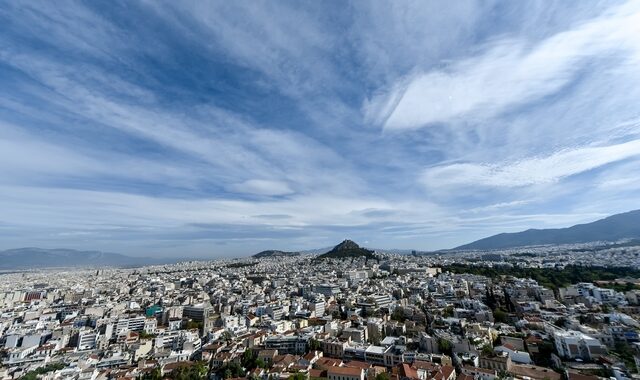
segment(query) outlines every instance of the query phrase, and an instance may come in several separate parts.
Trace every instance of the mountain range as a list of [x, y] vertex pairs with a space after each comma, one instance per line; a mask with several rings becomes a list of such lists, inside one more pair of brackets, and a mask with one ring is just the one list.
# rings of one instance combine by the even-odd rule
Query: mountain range
[[[600, 241], [614, 242], [627, 239], [640, 240], [640, 209], [610, 216], [590, 223], [580, 224], [565, 228], [545, 229], [532, 229], [515, 233], [502, 233], [482, 239], [455, 248], [452, 250], [491, 250], [540, 245], [550, 245], [584, 243]], [[18, 248], [0, 251], [0, 271], [60, 267], [100, 267], [104, 266], [121, 267], [130, 267], [178, 262], [180, 259], [160, 259], [145, 257], [133, 257], [120, 254], [97, 251], [84, 251], [69, 249]], [[338, 259], [362, 257], [378, 260], [373, 250], [363, 248], [351, 240], [345, 240], [328, 251], [329, 248], [299, 252], [291, 252], [275, 250], [268, 250], [255, 254], [252, 258], [283, 257], [291, 257], [306, 253], [319, 254], [315, 260], [330, 258]]]
[[543, 229], [529, 229], [525, 231], [514, 233], [502, 233], [485, 238], [454, 248], [454, 250], [493, 250], [538, 245], [550, 245], [584, 243], [603, 241], [613, 242], [625, 239], [635, 239], [640, 238], [640, 209], [628, 212], [613, 215], [590, 223], [580, 224], [565, 228]]
[[98, 251], [82, 251], [71, 249], [46, 249], [29, 247], [27, 248], [22, 248], [0, 251], [0, 270], [30, 269], [39, 268], [62, 267], [100, 267], [104, 266], [123, 267], [127, 267], [175, 262], [177, 260], [163, 260], [144, 257], [132, 257], [114, 253], [109, 253]]
[[298, 252], [291, 252], [276, 250], [265, 250], [253, 255], [252, 257], [254, 258], [258, 258], [287, 257], [291, 257], [298, 256], [301, 254]]

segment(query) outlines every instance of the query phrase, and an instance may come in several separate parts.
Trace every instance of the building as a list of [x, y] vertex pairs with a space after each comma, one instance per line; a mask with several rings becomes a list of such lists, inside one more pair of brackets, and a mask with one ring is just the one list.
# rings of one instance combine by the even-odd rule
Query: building
[[272, 350], [278, 350], [279, 353], [284, 354], [288, 353], [291, 354], [301, 354], [306, 352], [307, 348], [310, 338], [310, 336], [291, 336], [275, 335], [269, 337], [265, 339], [265, 348]]
[[592, 360], [607, 354], [607, 348], [597, 339], [578, 331], [573, 331], [555, 330], [553, 334], [554, 338], [554, 343], [560, 357], [567, 359], [579, 359]]
[[146, 321], [146, 316], [139, 316], [137, 317], [127, 317], [118, 319], [116, 326], [116, 334], [120, 334], [122, 332], [126, 330], [135, 331], [140, 331], [144, 330], [145, 325]]
[[78, 339], [77, 347], [79, 351], [86, 350], [91, 350], [96, 348], [96, 343], [98, 339], [99, 334], [92, 330], [86, 329], [88, 330], [82, 330], [79, 332]]
[[327, 378], [330, 380], [364, 380], [365, 376], [364, 370], [362, 368], [340, 367], [330, 367], [327, 371]]
[[481, 355], [479, 364], [481, 368], [489, 369], [493, 370], [502, 371], [509, 371], [513, 364], [510, 357], [505, 354], [498, 355], [482, 356]]
[[315, 286], [314, 288], [314, 292], [329, 297], [334, 296], [340, 293], [340, 288], [336, 285], [328, 284], [324, 283], [326, 284], [320, 284]]
[[310, 303], [309, 307], [311, 311], [315, 312], [315, 317], [320, 317], [324, 316], [325, 312], [325, 302], [322, 300], [317, 300], [314, 302]]

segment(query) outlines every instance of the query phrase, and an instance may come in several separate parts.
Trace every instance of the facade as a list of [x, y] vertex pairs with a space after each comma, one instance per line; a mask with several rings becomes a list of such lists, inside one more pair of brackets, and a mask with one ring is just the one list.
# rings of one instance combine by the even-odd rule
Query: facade
[[144, 330], [145, 325], [146, 321], [146, 316], [138, 316], [136, 317], [125, 317], [118, 319], [115, 330], [116, 334], [120, 334], [122, 332], [126, 330], [135, 331], [140, 331]]
[[330, 380], [364, 380], [365, 376], [364, 370], [360, 368], [342, 367], [332, 367], [327, 370], [327, 378]]
[[560, 357], [570, 359], [578, 359], [593, 360], [607, 354], [607, 348], [599, 340], [578, 331], [554, 331], [554, 341], [556, 349]]

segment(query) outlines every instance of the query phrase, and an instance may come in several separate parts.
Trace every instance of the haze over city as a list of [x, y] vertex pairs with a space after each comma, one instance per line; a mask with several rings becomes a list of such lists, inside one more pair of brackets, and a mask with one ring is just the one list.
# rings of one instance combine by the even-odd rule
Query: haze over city
[[484, 2], [244, 2], [5, 2], [0, 8], [0, 249], [27, 247], [88, 249], [147, 256], [223, 257], [248, 255], [264, 249], [301, 250], [332, 246], [347, 237], [367, 247], [430, 250], [454, 247], [489, 235], [533, 228], [565, 227], [637, 208], [640, 200], [640, 37], [640, 2], [579, 1]]

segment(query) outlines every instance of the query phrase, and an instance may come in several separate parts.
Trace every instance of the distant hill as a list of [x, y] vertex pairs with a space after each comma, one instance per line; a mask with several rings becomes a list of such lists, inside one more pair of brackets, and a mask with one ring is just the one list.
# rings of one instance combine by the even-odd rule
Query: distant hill
[[277, 250], [267, 250], [260, 252], [251, 256], [254, 258], [261, 258], [282, 257], [291, 257], [298, 256], [301, 254], [298, 252], [289, 252]]
[[329, 259], [335, 259], [354, 258], [363, 257], [367, 259], [379, 260], [378, 258], [374, 253], [374, 251], [362, 248], [357, 244], [350, 240], [345, 240], [336, 246], [331, 250], [317, 257], [316, 260]]
[[0, 270], [44, 268], [55, 267], [102, 267], [106, 266], [121, 267], [126, 267], [157, 264], [169, 262], [171, 260], [158, 260], [149, 258], [137, 257], [132, 257], [119, 254], [96, 251], [82, 251], [70, 249], [51, 249], [33, 248], [22, 248], [0, 251]]
[[618, 241], [624, 239], [640, 238], [640, 209], [615, 215], [586, 224], [581, 224], [566, 228], [550, 229], [531, 229], [516, 233], [503, 233], [489, 237], [455, 248], [455, 250], [484, 250], [501, 249], [535, 245], [587, 243], [598, 241]]

